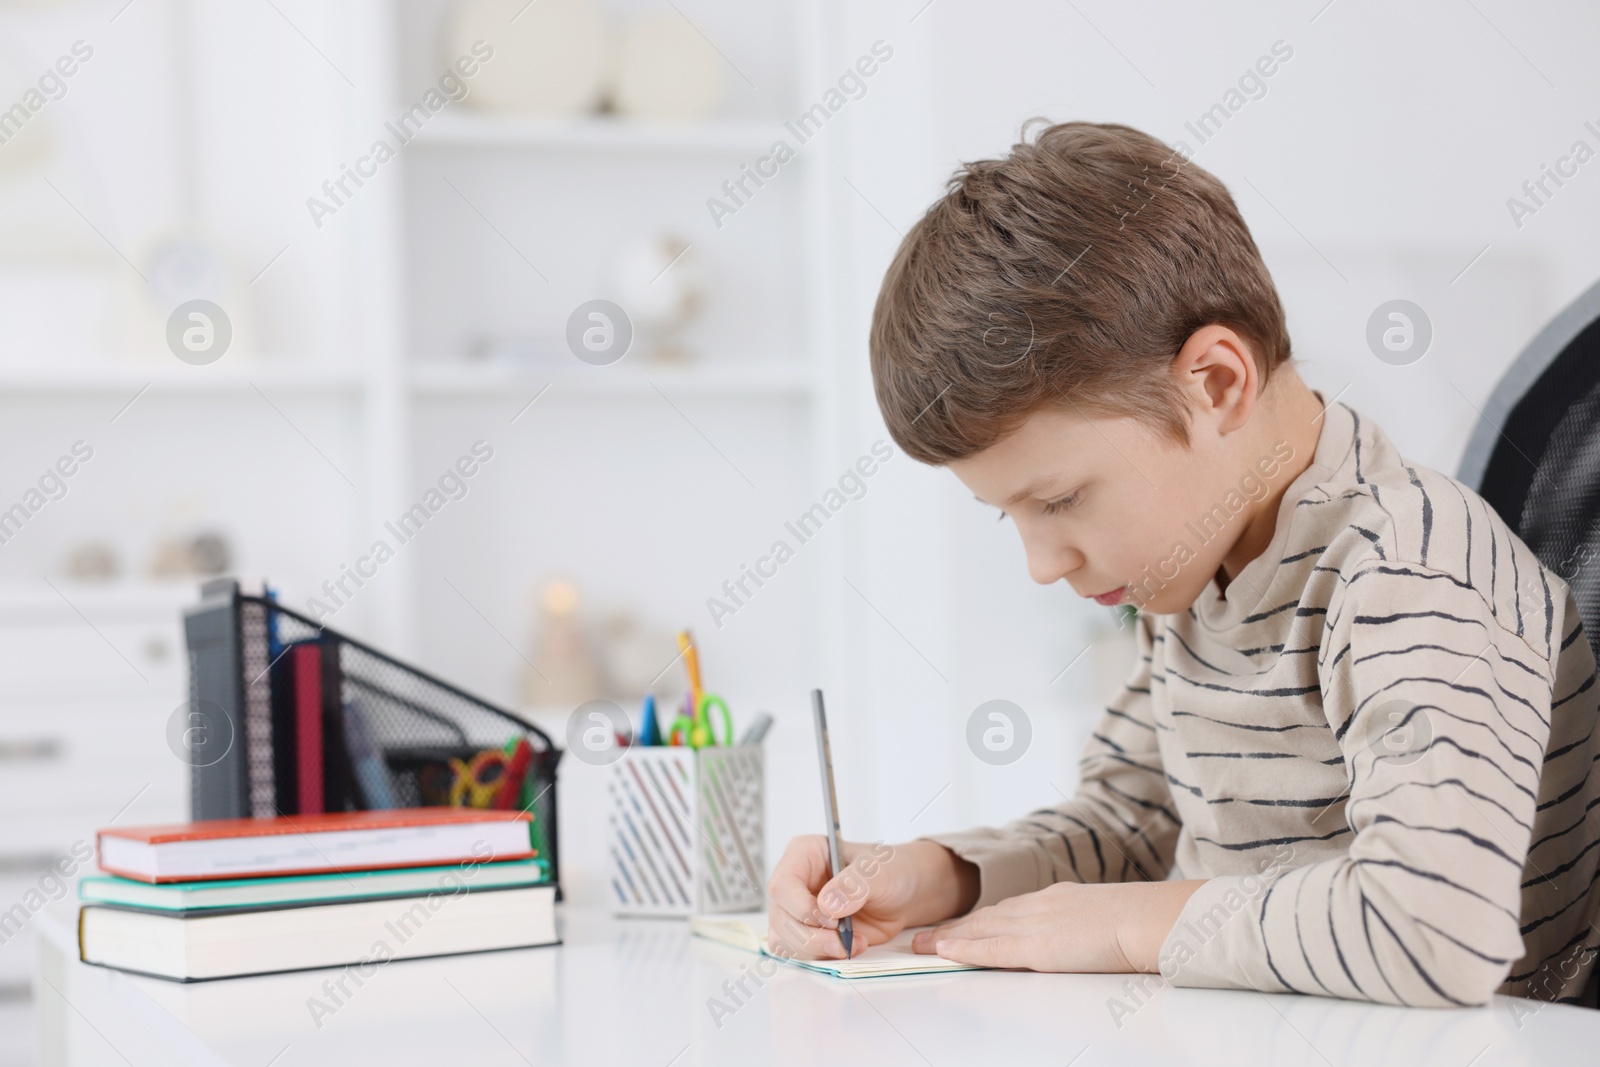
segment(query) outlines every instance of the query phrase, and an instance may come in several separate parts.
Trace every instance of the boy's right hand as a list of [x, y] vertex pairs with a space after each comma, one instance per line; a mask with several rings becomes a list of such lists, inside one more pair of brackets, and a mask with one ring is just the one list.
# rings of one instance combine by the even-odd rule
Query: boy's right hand
[[847, 958], [837, 931], [839, 918], [853, 916], [853, 955], [858, 955], [868, 946], [886, 942], [908, 926], [940, 922], [969, 911], [978, 896], [977, 869], [933, 841], [915, 841], [898, 845], [841, 842], [845, 870], [830, 878], [831, 863], [825, 836], [804, 834], [791, 840], [769, 879], [768, 943], [772, 953], [800, 958]]

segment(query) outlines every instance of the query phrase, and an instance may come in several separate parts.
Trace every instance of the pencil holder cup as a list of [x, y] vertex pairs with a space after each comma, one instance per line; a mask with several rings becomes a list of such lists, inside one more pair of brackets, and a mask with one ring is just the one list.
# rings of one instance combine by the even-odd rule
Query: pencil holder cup
[[725, 747], [632, 747], [609, 768], [608, 795], [610, 894], [615, 915], [684, 916], [696, 913], [758, 910], [765, 906], [764, 843], [764, 761], [760, 744]]

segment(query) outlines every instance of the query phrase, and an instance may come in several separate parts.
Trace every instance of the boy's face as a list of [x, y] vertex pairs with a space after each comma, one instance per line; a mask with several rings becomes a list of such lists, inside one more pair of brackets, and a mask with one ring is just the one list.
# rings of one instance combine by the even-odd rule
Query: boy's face
[[1242, 511], [1206, 543], [1192, 527], [1231, 491], [1255, 503], [1268, 493], [1267, 480], [1257, 477], [1241, 490], [1240, 460], [1229, 438], [1208, 432], [1203, 418], [1192, 426], [1190, 449], [1184, 448], [1131, 419], [1088, 417], [1074, 409], [1046, 408], [1035, 412], [1012, 434], [977, 454], [949, 465], [980, 501], [998, 507], [1015, 523], [1024, 545], [1031, 577], [1042, 585], [1065, 579], [1078, 594], [1108, 604], [1131, 602], [1154, 614], [1168, 614], [1186, 610], [1213, 577], [1250, 516]]

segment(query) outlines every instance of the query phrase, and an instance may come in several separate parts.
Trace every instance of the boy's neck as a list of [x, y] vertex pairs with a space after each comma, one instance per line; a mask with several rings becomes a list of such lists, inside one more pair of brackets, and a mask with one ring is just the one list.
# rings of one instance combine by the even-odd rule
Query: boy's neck
[[1281, 465], [1271, 482], [1271, 492], [1253, 505], [1240, 535], [1224, 558], [1215, 577], [1224, 594], [1232, 580], [1271, 544], [1275, 530], [1276, 517], [1286, 489], [1313, 463], [1323, 424], [1324, 403], [1291, 366], [1282, 366], [1274, 375], [1267, 389], [1262, 393], [1258, 409], [1259, 429], [1252, 432], [1247, 447], [1251, 456], [1268, 454], [1277, 442], [1287, 442], [1293, 449], [1293, 457]]

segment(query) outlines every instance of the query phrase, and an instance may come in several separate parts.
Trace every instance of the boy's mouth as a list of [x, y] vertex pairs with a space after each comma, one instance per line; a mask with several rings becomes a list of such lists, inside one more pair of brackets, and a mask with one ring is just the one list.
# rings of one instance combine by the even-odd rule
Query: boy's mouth
[[1109, 592], [1097, 595], [1092, 597], [1096, 602], [1104, 606], [1114, 606], [1122, 601], [1125, 590], [1125, 586]]

